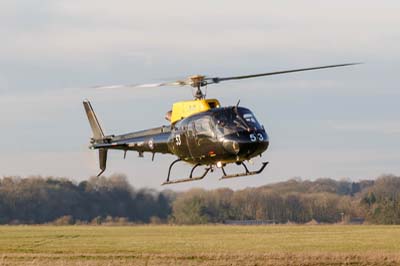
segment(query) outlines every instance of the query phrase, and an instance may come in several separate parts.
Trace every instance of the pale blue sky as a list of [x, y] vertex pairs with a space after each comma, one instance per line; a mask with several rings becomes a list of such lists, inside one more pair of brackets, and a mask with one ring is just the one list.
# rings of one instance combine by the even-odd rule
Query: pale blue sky
[[[254, 73], [294, 68], [360, 61], [366, 64], [359, 66], [224, 83], [208, 87], [209, 97], [216, 97], [225, 105], [235, 104], [239, 98], [242, 105], [251, 108], [270, 134], [271, 146], [263, 158], [271, 162], [262, 175], [226, 181], [218, 181], [220, 173], [211, 175], [203, 181], [168, 187], [172, 189], [226, 187], [239, 188], [286, 180], [296, 176], [312, 179], [324, 177], [359, 179], [372, 178], [385, 173], [400, 174], [400, 94], [399, 81], [400, 59], [400, 3], [396, 1], [242, 1], [100, 1], [0, 0], [0, 33], [2, 37], [0, 48], [0, 175], [43, 175], [70, 176], [79, 181], [97, 173], [97, 154], [87, 149], [91, 133], [80, 102], [85, 98], [90, 99], [107, 133], [122, 133], [167, 124], [163, 118], [173, 102], [191, 98], [190, 88], [165, 88], [107, 91], [96, 91], [90, 86], [126, 83], [156, 82], [194, 74], [203, 74], [219, 76]], [[122, 152], [111, 152], [106, 174], [124, 173], [135, 186], [160, 188], [172, 156], [156, 156], [156, 162], [152, 163], [149, 155], [144, 159], [137, 158], [137, 154], [130, 152], [124, 161]], [[183, 177], [190, 167], [175, 168], [177, 174]]]

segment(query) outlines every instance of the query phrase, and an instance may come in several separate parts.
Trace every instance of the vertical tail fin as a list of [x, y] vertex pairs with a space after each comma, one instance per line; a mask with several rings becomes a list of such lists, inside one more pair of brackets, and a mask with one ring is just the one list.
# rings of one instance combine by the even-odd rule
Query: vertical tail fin
[[84, 100], [83, 103], [89, 122], [93, 133], [93, 137], [95, 140], [99, 140], [104, 138], [104, 134], [102, 129], [99, 123], [95, 113], [89, 101], [88, 100]]
[[[89, 122], [91, 128], [93, 133], [93, 139], [94, 141], [99, 140], [103, 140], [105, 136], [96, 116], [96, 115], [89, 101], [84, 99], [83, 103]], [[107, 148], [100, 148], [99, 151], [99, 165], [101, 172], [96, 176], [100, 176], [106, 169], [107, 155]]]
[[107, 149], [105, 148], [100, 148], [99, 151], [99, 164], [101, 171], [97, 176], [99, 176], [106, 170], [107, 154]]

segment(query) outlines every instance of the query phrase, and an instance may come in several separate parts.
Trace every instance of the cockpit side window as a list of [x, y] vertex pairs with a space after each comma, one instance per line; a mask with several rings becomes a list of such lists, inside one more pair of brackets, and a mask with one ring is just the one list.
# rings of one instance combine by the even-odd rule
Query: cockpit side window
[[199, 136], [213, 136], [213, 132], [211, 124], [211, 121], [209, 117], [203, 117], [205, 118], [201, 118], [194, 121], [194, 125], [196, 133]]

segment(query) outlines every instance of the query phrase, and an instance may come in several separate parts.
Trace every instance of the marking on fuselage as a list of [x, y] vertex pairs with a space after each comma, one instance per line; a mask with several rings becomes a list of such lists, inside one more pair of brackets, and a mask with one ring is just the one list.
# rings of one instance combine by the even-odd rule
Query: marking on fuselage
[[154, 148], [154, 143], [152, 138], [148, 141], [148, 145], [151, 150], [155, 149]]
[[181, 137], [178, 133], [175, 137], [175, 141], [177, 146], [181, 146], [182, 143], [181, 138]]

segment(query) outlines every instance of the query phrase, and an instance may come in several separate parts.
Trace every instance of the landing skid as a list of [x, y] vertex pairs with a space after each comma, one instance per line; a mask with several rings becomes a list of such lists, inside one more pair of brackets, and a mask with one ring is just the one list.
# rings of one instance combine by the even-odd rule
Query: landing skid
[[260, 169], [256, 171], [249, 171], [246, 165], [242, 162], [241, 161], [241, 165], [245, 168], [245, 172], [243, 173], [234, 174], [228, 175], [223, 166], [221, 169], [223, 173], [223, 175], [220, 179], [220, 180], [225, 179], [239, 177], [244, 176], [248, 176], [260, 174], [265, 168], [268, 164], [270, 162], [262, 162], [262, 165]]
[[183, 160], [179, 159], [178, 159], [171, 163], [171, 164], [169, 168], [167, 180], [166, 181], [162, 183], [162, 185], [173, 184], [187, 182], [199, 180], [203, 179], [208, 173], [211, 169], [212, 171], [212, 167], [207, 167], [202, 175], [197, 177], [193, 177], [193, 174], [194, 170], [201, 164], [196, 164], [191, 170], [189, 178], [173, 180], [170, 180], [170, 177], [172, 166], [176, 163]]
[[[190, 173], [189, 178], [170, 180], [171, 170], [174, 164], [183, 160], [179, 159], [176, 159], [178, 160], [173, 161], [170, 166], [168, 172], [167, 180], [161, 184], [163, 185], [174, 184], [199, 180], [203, 179], [208, 173], [213, 171], [213, 166], [209, 166], [206, 168], [201, 176], [193, 177], [194, 170], [199, 166], [202, 164], [198, 164], [194, 165]], [[259, 174], [263, 171], [268, 164], [268, 162], [263, 162], [262, 165], [260, 169], [255, 171], [249, 171], [246, 165], [242, 162], [241, 161], [241, 165], [245, 168], [245, 172], [236, 174], [228, 175], [225, 171], [224, 167], [221, 168], [223, 175], [220, 179], [220, 180], [224, 179], [233, 178], [237, 177], [254, 175]]]

